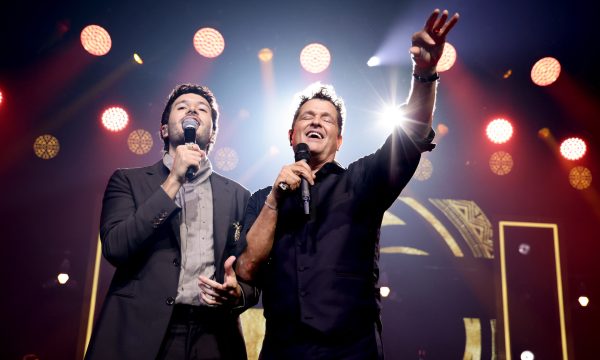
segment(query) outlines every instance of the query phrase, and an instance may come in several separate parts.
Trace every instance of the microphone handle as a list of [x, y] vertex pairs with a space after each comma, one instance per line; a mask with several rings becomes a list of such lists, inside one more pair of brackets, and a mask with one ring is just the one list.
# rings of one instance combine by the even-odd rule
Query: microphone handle
[[[196, 171], [195, 170], [191, 165], [187, 170], [185, 176], [188, 181], [190, 181], [192, 180], [194, 176]], [[191, 145], [195, 144], [195, 142], [186, 142], [186, 145]]]
[[[306, 215], [310, 215], [310, 189], [308, 181], [303, 177], [301, 177], [301, 195], [303, 202], [303, 207], [305, 216]], [[305, 158], [304, 161], [306, 162]]]

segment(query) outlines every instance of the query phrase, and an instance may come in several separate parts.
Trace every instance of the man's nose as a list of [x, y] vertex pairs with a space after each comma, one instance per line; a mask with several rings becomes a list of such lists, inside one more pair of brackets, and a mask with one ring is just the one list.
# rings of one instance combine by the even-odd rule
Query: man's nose
[[194, 107], [190, 107], [187, 112], [189, 114], [198, 114], [198, 112], [196, 108]]

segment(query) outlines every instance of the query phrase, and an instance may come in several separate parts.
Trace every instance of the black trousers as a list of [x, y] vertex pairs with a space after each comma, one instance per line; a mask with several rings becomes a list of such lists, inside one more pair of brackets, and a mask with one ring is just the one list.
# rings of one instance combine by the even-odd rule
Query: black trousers
[[168, 329], [160, 349], [157, 359], [164, 360], [208, 360], [225, 359], [230, 360], [247, 359], [244, 342], [239, 333], [236, 318], [217, 308], [186, 305], [175, 305]]

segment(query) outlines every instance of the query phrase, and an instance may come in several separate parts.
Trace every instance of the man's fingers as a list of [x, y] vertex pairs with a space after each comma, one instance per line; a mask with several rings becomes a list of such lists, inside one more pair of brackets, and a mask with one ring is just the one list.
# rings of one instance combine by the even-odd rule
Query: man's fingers
[[433, 27], [438, 17], [440, 11], [439, 9], [435, 9], [427, 20], [425, 24], [425, 25], [424, 29], [429, 30], [429, 29], [433, 29]]
[[447, 35], [454, 26], [455, 26], [459, 19], [459, 14], [455, 13], [452, 17], [440, 30], [439, 35], [444, 37], [448, 36]]

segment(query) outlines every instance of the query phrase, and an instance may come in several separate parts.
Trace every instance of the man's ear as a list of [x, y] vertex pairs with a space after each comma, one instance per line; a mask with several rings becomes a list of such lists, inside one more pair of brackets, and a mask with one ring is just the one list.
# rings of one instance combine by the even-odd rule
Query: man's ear
[[337, 140], [337, 151], [339, 151], [342, 145], [343, 141], [342, 135], [338, 135]]
[[290, 146], [294, 146], [292, 144], [292, 139], [293, 131], [291, 128], [288, 132], [288, 135]]
[[161, 138], [165, 138], [168, 137], [168, 128], [167, 124], [162, 124], [160, 128], [160, 130]]

